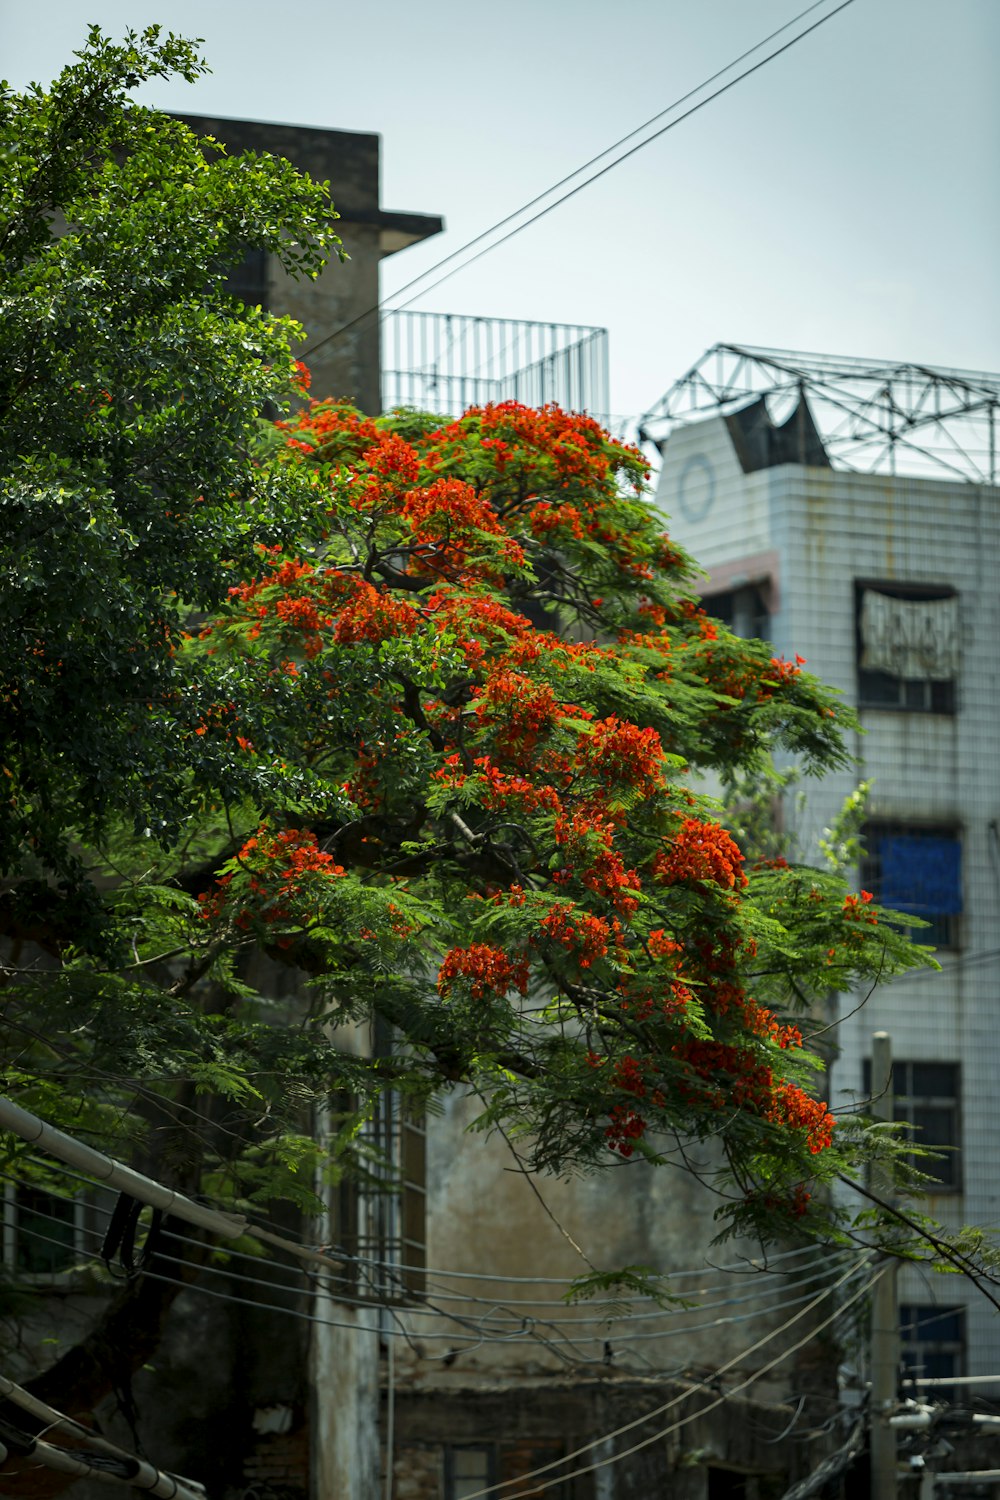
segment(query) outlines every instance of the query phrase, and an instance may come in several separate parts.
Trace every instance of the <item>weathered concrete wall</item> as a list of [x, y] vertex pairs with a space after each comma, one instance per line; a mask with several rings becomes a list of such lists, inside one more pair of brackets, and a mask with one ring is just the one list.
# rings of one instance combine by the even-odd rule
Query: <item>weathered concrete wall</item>
[[[752, 1401], [738, 1396], [696, 1416], [800, 1339], [833, 1310], [829, 1302], [755, 1349], [829, 1283], [829, 1266], [812, 1264], [786, 1274], [754, 1268], [761, 1258], [755, 1245], [730, 1245], [709, 1253], [715, 1198], [688, 1174], [635, 1162], [610, 1164], [606, 1171], [562, 1181], [540, 1179], [534, 1192], [502, 1138], [467, 1133], [477, 1103], [456, 1091], [428, 1126], [428, 1298], [396, 1313], [409, 1338], [395, 1341], [392, 1387], [395, 1493], [407, 1500], [441, 1500], [448, 1447], [490, 1448], [498, 1480], [512, 1476], [522, 1450], [541, 1455], [516, 1472], [522, 1473], [576, 1447], [588, 1448], [579, 1465], [597, 1467], [574, 1481], [573, 1500], [647, 1500], [660, 1495], [705, 1500], [713, 1465], [754, 1480], [740, 1495], [766, 1500], [816, 1456], [816, 1450], [763, 1443], [789, 1425], [795, 1406], [771, 1404], [815, 1391], [810, 1410], [825, 1421], [837, 1406], [833, 1344], [811, 1345], [752, 1386]], [[603, 1269], [635, 1265], [698, 1273], [674, 1284], [695, 1306], [666, 1313], [651, 1303], [634, 1303], [624, 1313], [601, 1298], [569, 1307], [561, 1300], [568, 1280], [588, 1270], [584, 1257]], [[677, 1396], [677, 1404], [650, 1425], [590, 1447], [596, 1440]], [[654, 1439], [622, 1463], [608, 1461], [646, 1436]], [[712, 1384], [699, 1391], [675, 1379], [682, 1374]], [[389, 1395], [383, 1370], [383, 1439]], [[726, 1493], [724, 1480], [713, 1480], [712, 1495]], [[678, 1431], [654, 1436], [680, 1419]]]
[[[637, 1374], [712, 1371], [785, 1321], [825, 1286], [829, 1269], [808, 1252], [775, 1262], [763, 1272], [759, 1247], [739, 1242], [710, 1250], [718, 1199], [685, 1170], [651, 1167], [643, 1161], [615, 1162], [589, 1176], [528, 1181], [502, 1138], [468, 1133], [478, 1103], [455, 1090], [442, 1115], [428, 1121], [428, 1311], [410, 1310], [404, 1316], [414, 1344], [399, 1351], [400, 1368], [422, 1374], [446, 1364], [463, 1375], [534, 1374], [574, 1364]], [[639, 1265], [667, 1273], [692, 1272], [671, 1282], [673, 1292], [697, 1305], [667, 1314], [647, 1301], [619, 1313], [606, 1295], [568, 1307], [562, 1300], [568, 1281], [589, 1271], [588, 1261], [603, 1270]], [[761, 1392], [781, 1396], [796, 1377], [790, 1364], [762, 1381]], [[692, 1147], [691, 1164], [714, 1165], [712, 1148]], [[808, 1317], [795, 1325], [789, 1343], [808, 1329]]]
[[[808, 1471], [814, 1456], [781, 1436], [790, 1410], [737, 1399], [713, 1410], [714, 1393], [687, 1394], [683, 1385], [609, 1375], [603, 1379], [566, 1377], [528, 1380], [514, 1386], [504, 1382], [433, 1380], [397, 1390], [393, 1399], [394, 1493], [402, 1500], [441, 1500], [448, 1448], [491, 1449], [497, 1482], [528, 1475], [564, 1456], [568, 1461], [537, 1477], [538, 1493], [572, 1496], [572, 1500], [701, 1500], [708, 1496], [710, 1469], [746, 1478], [745, 1496], [765, 1500]], [[560, 1475], [580, 1471], [565, 1489], [559, 1488]]]
[[350, 259], [345, 264], [333, 259], [317, 280], [293, 280], [272, 257], [269, 266], [267, 297], [272, 312], [293, 316], [305, 329], [302, 352], [323, 341], [307, 359], [313, 376], [312, 396], [347, 398], [372, 415], [380, 411], [379, 266], [383, 258], [442, 230], [442, 220], [432, 215], [384, 211], [380, 204], [380, 136], [373, 134], [309, 128], [287, 124], [185, 115], [179, 117], [201, 135], [210, 135], [224, 143], [232, 154], [248, 151], [280, 155], [318, 181], [329, 181], [335, 208], [342, 218], [337, 227]]

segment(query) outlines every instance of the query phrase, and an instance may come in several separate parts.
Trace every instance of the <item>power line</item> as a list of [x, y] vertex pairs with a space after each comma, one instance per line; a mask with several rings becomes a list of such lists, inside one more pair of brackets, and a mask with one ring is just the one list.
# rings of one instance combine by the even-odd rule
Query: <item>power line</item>
[[[403, 303], [385, 310], [400, 311], [533, 224], [746, 78], [789, 49], [854, 1], [843, 0], [834, 9], [670, 122], [622, 154], [500, 238], [485, 246], [468, 260], [455, 267]], [[392, 296], [398, 297], [506, 226], [565, 185], [687, 101], [785, 31], [812, 13], [825, 0], [816, 0], [813, 4], [735, 58], [631, 132], [565, 177], [398, 289]], [[304, 350], [302, 358], [307, 358], [325, 345], [381, 311], [377, 302]]]
[[[208, 1227], [217, 1221], [222, 1223], [225, 1237], [232, 1237], [234, 1223], [248, 1228], [247, 1221], [196, 1205], [152, 1180], [125, 1168], [89, 1148], [80, 1147], [73, 1139], [6, 1101], [0, 1101], [4, 1122], [28, 1140], [38, 1141], [59, 1158], [93, 1164], [101, 1181], [119, 1186], [122, 1178], [127, 1185], [122, 1189], [145, 1202], [159, 1203], [166, 1197], [185, 1208], [198, 1208], [198, 1224]], [[429, 1340], [458, 1340], [477, 1345], [488, 1341], [496, 1343], [532, 1340], [540, 1343], [571, 1363], [574, 1357], [567, 1354], [541, 1332], [532, 1317], [512, 1315], [513, 1328], [489, 1327], [488, 1316], [476, 1321], [428, 1302], [429, 1308], [464, 1332], [456, 1334], [430, 1332], [422, 1336]], [[184, 1287], [230, 1302], [335, 1326], [357, 1329], [358, 1324], [319, 1318], [313, 1313], [275, 1304], [253, 1301], [145, 1270], [152, 1279]], [[325, 1253], [296, 1243], [258, 1226], [251, 1232], [311, 1265], [319, 1264], [326, 1271], [343, 1272], [343, 1262]], [[559, 1341], [572, 1351], [578, 1343], [604, 1343], [596, 1336], [572, 1339], [556, 1326], [543, 1323], [542, 1327], [551, 1326]], [[723, 1322], [747, 1321], [761, 1313], [749, 1313], [712, 1321], [711, 1327]], [[616, 1335], [616, 1343], [630, 1343], [657, 1335]], [[19, 1232], [51, 1242], [51, 1237], [38, 1234], [21, 1224]], [[386, 1333], [412, 1339], [407, 1329], [401, 1326], [396, 1330], [382, 1329]], [[67, 1249], [64, 1238], [56, 1242], [63, 1251]], [[857, 1268], [853, 1266], [842, 1279], [854, 1274]], [[96, 1255], [88, 1252], [88, 1260], [98, 1260]]]
[[[505, 1331], [494, 1329], [456, 1314], [440, 1311], [441, 1317], [457, 1326], [448, 1332], [415, 1332], [402, 1325], [398, 1313], [414, 1311], [371, 1302], [358, 1305], [360, 1310], [369, 1309], [373, 1315], [371, 1324], [334, 1318], [275, 1303], [249, 1299], [197, 1283], [182, 1282], [178, 1277], [148, 1270], [141, 1272], [147, 1279], [253, 1311], [275, 1313], [317, 1326], [405, 1339], [408, 1344], [447, 1343], [449, 1350], [467, 1354], [484, 1344], [538, 1343], [569, 1364], [592, 1366], [604, 1363], [603, 1352], [609, 1340], [597, 1335], [573, 1339], [555, 1328], [553, 1338], [546, 1335], [533, 1319], [525, 1318], [518, 1327]], [[660, 1335], [616, 1335], [612, 1340], [615, 1349], [641, 1340], [678, 1335], [750, 1321], [770, 1310], [667, 1331]], [[825, 1290], [817, 1297], [810, 1294], [784, 1302], [792, 1307], [806, 1302], [810, 1304], [788, 1322], [794, 1322], [829, 1293]], [[65, 1248], [65, 1244], [37, 1231], [26, 1231], [26, 1237]], [[868, 1256], [861, 1256], [837, 1285], [852, 1278], [867, 1264]], [[579, 1345], [595, 1344], [601, 1355], [590, 1358], [573, 1350]], [[381, 1325], [381, 1312], [390, 1310], [399, 1326], [390, 1328]], [[667, 1379], [683, 1374], [684, 1365], [670, 1372], [653, 1367], [660, 1378]], [[790, 1325], [786, 1323], [752, 1348], [756, 1349]], [[85, 1258], [97, 1263], [98, 1255], [84, 1251]], [[655, 1412], [640, 1420], [650, 1420]]]
[[[828, 1266], [831, 1253], [829, 1246], [811, 1244], [773, 1255], [766, 1265], [745, 1260], [707, 1268], [726, 1276], [751, 1274], [755, 1279], [780, 1264], [771, 1274], [784, 1278], [780, 1285], [795, 1284], [814, 1264]], [[344, 1267], [362, 1263], [369, 1268], [399, 1275], [418, 1274], [435, 1279], [441, 1278], [496, 1283], [554, 1284], [565, 1287], [568, 1278], [512, 1277], [484, 1271], [457, 1271], [343, 1254]], [[227, 1244], [224, 1253], [256, 1264], [286, 1271], [293, 1269], [286, 1263]], [[545, 1307], [568, 1308], [564, 1298], [518, 1298], [504, 1297], [503, 1306]], [[727, 1289], [724, 1282], [710, 1283], [676, 1294], [681, 1297], [703, 1297]], [[658, 1279], [664, 1281], [707, 1276], [706, 1267], [663, 1272]], [[489, 1299], [469, 1295], [438, 1285], [438, 1294], [454, 1301], [484, 1302]], [[66, 1167], [60, 1167], [61, 1174], [92, 1190], [102, 1188], [101, 1184]], [[629, 1298], [586, 1299], [586, 1308], [607, 1306], [620, 1307], [623, 1300], [651, 1300], [643, 1297]], [[204, 1243], [171, 1228], [162, 1233], [178, 1242], [196, 1245]], [[44, 1191], [65, 1202], [76, 1202], [77, 1197], [45, 1187]], [[109, 1219], [112, 1210], [91, 1202], [92, 1211]], [[0, 1178], [20, 1186], [22, 1179], [0, 1171]], [[646, 1318], [657, 1314], [634, 1313], [627, 1317]], [[662, 1310], [665, 1316], [685, 1310], [667, 1308]], [[791, 1269], [784, 1269], [789, 1261], [802, 1262]], [[30, 1157], [35, 1161], [51, 1166], [44, 1158]], [[252, 1237], [253, 1225], [246, 1232]]]
[[[788, 1294], [799, 1287], [812, 1286], [828, 1274], [828, 1263], [810, 1274], [784, 1279], [764, 1293], [757, 1292], [715, 1303], [698, 1303], [688, 1308], [662, 1309], [659, 1314], [626, 1314], [616, 1317], [554, 1319], [516, 1312], [507, 1304], [476, 1298], [460, 1298], [490, 1310], [474, 1325], [477, 1338], [501, 1341], [534, 1334], [541, 1325], [564, 1337], [571, 1331], [578, 1342], [604, 1344], [610, 1338], [617, 1345], [668, 1338], [755, 1320], [771, 1312], [770, 1300], [777, 1299], [784, 1306], [795, 1306], [809, 1299], [810, 1291], [794, 1299]], [[431, 1303], [411, 1300], [398, 1304], [387, 1298], [354, 1298], [340, 1291], [326, 1291], [337, 1304], [353, 1308], [390, 1308], [413, 1318], [435, 1318], [470, 1325], [472, 1319]], [[200, 1266], [199, 1275], [208, 1275], [302, 1298], [316, 1289], [300, 1282], [293, 1284], [247, 1275], [227, 1267]], [[637, 1333], [619, 1332], [620, 1325], [646, 1321], [653, 1317], [683, 1319], [720, 1307], [739, 1305], [749, 1301], [757, 1303], [753, 1309], [743, 1313], [717, 1316], [704, 1322], [685, 1322], [682, 1326]], [[159, 1273], [160, 1279], [252, 1308], [286, 1312], [292, 1316], [315, 1322], [314, 1315], [289, 1307], [255, 1301], [232, 1293], [218, 1292]], [[66, 1241], [19, 1224], [17, 1233], [24, 1238], [67, 1250]], [[67, 1227], [67, 1221], [34, 1206], [31, 1210], [32, 1217]], [[158, 1249], [157, 1259], [181, 1266], [191, 1264], [183, 1257]], [[100, 1254], [83, 1246], [82, 1256], [96, 1264], [104, 1261]], [[82, 1226], [80, 1233], [102, 1240], [100, 1231]], [[598, 1335], [577, 1331], [596, 1323], [603, 1329]], [[199, 1245], [204, 1244], [163, 1230], [164, 1236]], [[446, 1301], [457, 1300], [449, 1292], [434, 1292]], [[419, 1333], [416, 1337], [449, 1337], [445, 1335]], [[276, 1262], [264, 1262], [284, 1270], [289, 1268]], [[364, 1273], [363, 1263], [356, 1268]]]
[[[721, 1366], [707, 1379], [698, 1382], [677, 1397], [555, 1460], [510, 1480], [473, 1492], [465, 1500], [477, 1500], [536, 1478], [662, 1415], [687, 1399], [699, 1389], [705, 1390], [722, 1375], [780, 1335], [848, 1281], [858, 1268], [853, 1268], [778, 1328]], [[704, 1415], [743, 1390], [809, 1341], [838, 1318], [844, 1310], [865, 1294], [881, 1272], [871, 1278], [826, 1320], [810, 1330], [804, 1338], [754, 1372], [732, 1391], [721, 1396], [714, 1402], [608, 1459], [561, 1475], [559, 1484], [619, 1461]], [[521, 1491], [505, 1500], [527, 1500], [530, 1491]]]
[[[779, 1298], [789, 1306], [808, 1299], [809, 1293], [791, 1300], [789, 1292], [812, 1284], [828, 1270], [826, 1257], [821, 1268], [814, 1269], [812, 1255], [806, 1265], [768, 1289], [712, 1303], [698, 1302], [687, 1308], [663, 1308], [654, 1313], [631, 1313], [595, 1317], [575, 1316], [539, 1318], [495, 1299], [479, 1298], [431, 1286], [432, 1293], [447, 1303], [460, 1302], [489, 1310], [477, 1320], [431, 1302], [424, 1292], [422, 1302], [413, 1301], [399, 1268], [382, 1262], [353, 1261], [353, 1269], [369, 1279], [368, 1265], [383, 1271], [388, 1268], [408, 1301], [405, 1307], [409, 1318], [435, 1317], [472, 1329], [477, 1342], [539, 1337], [539, 1326], [547, 1328], [566, 1342], [571, 1332], [577, 1342], [602, 1344], [612, 1332], [616, 1345], [666, 1338], [751, 1320], [767, 1315], [771, 1298]], [[227, 1268], [203, 1266], [200, 1272], [295, 1297], [305, 1296], [311, 1288], [301, 1282], [290, 1283], [253, 1276]], [[240, 1304], [313, 1320], [307, 1312], [180, 1282], [176, 1277], [156, 1277]], [[339, 1286], [330, 1296], [341, 1305], [360, 1309], [375, 1306], [392, 1309], [397, 1305], [377, 1292], [375, 1298], [353, 1298]], [[691, 1323], [690, 1317], [721, 1307], [738, 1306], [752, 1300], [756, 1305], [748, 1312], [717, 1316], [705, 1322]], [[67, 1242], [18, 1222], [17, 1234], [67, 1251]], [[651, 1321], [681, 1320], [681, 1326], [639, 1333], [621, 1332], [621, 1326]], [[67, 1228], [67, 1220], [34, 1204], [29, 1211], [32, 1217]], [[227, 1252], [286, 1273], [291, 1269], [287, 1264], [264, 1257], [253, 1257], [247, 1252]], [[103, 1241], [101, 1230], [73, 1224], [73, 1238], [87, 1236]], [[204, 1244], [174, 1231], [162, 1232], [179, 1243]], [[79, 1199], [44, 1188], [50, 1198], [72, 1204]], [[161, 1249], [159, 1259], [184, 1266], [188, 1262]], [[112, 1211], [92, 1203], [92, 1210], [108, 1219]], [[75, 1173], [68, 1174], [92, 1189], [97, 1185]], [[597, 1323], [601, 1334], [585, 1334], [582, 1329]], [[86, 1259], [96, 1262], [103, 1258], [83, 1247]], [[18, 1185], [18, 1178], [0, 1173], [0, 1178]], [[722, 1287], [699, 1288], [700, 1293], [726, 1289]], [[424, 1334], [428, 1338], [442, 1338], [448, 1335]], [[524, 1299], [522, 1305], [535, 1305]]]
[[[561, 1483], [618, 1463], [656, 1442], [661, 1441], [691, 1423], [702, 1418], [739, 1394], [814, 1339], [841, 1316], [843, 1311], [868, 1293], [878, 1276], [868, 1281], [839, 1308], [789, 1348], [780, 1353], [730, 1391], [720, 1395], [706, 1406], [671, 1424], [619, 1453], [561, 1476]], [[513, 1495], [507, 1496], [505, 1500], [530, 1500], [531, 1492], [522, 1490]], [[617, 1434], [610, 1434], [600, 1441], [608, 1441]], [[522, 1475], [519, 1482], [534, 1476]], [[700, 1382], [700, 1388], [704, 1389], [707, 1382]], [[474, 1495], [467, 1500], [476, 1500]]]

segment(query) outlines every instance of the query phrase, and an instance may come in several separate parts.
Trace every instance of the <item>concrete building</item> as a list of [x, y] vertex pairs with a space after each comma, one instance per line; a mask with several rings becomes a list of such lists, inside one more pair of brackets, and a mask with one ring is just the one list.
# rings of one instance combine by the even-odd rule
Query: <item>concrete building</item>
[[[494, 1497], [544, 1495], [557, 1500], [738, 1500], [771, 1500], [813, 1469], [843, 1437], [833, 1349], [850, 1320], [849, 1298], [856, 1309], [870, 1284], [870, 1266], [851, 1252], [839, 1255], [804, 1246], [763, 1257], [759, 1246], [736, 1242], [710, 1249], [716, 1198], [692, 1176], [636, 1160], [588, 1176], [530, 1181], [504, 1138], [469, 1132], [480, 1102], [456, 1092], [427, 1124], [427, 1243], [417, 1283], [402, 1294], [403, 1274], [396, 1275], [397, 1303], [383, 1323], [381, 1436], [384, 1468], [391, 1462], [396, 1500], [463, 1500], [488, 1488]], [[611, 1290], [574, 1304], [564, 1300], [568, 1283], [591, 1270], [632, 1266], [660, 1269], [677, 1301], [669, 1305]]]
[[[1000, 397], [999, 376], [721, 345], [709, 351], [643, 419], [663, 455], [657, 499], [675, 537], [710, 571], [702, 602], [740, 634], [769, 637], [778, 656], [805, 656], [808, 670], [839, 689], [858, 714], [863, 731], [851, 740], [857, 766], [808, 788], [803, 809], [785, 808], [794, 849], [803, 860], [816, 859], [816, 840], [858, 781], [872, 780], [859, 885], [893, 908], [921, 916], [941, 967], [902, 977], [867, 994], [841, 995], [829, 1097], [836, 1107], [862, 1106], [870, 1093], [871, 1034], [882, 1029], [893, 1037], [895, 1116], [915, 1126], [921, 1140], [950, 1150], [931, 1172], [925, 1210], [947, 1226], [1000, 1224], [1000, 1182], [995, 1143], [995, 1088], [1000, 1069], [997, 924], [1000, 884], [1000, 790], [996, 747], [1000, 732], [1000, 667], [998, 661], [1000, 542], [995, 433]], [[1000, 1372], [1000, 1319], [967, 1280], [902, 1269], [898, 1292], [904, 1363], [926, 1377]]]
[[231, 279], [233, 289], [248, 302], [294, 318], [305, 327], [314, 395], [349, 399], [370, 415], [381, 411], [380, 372], [379, 266], [385, 258], [443, 231], [443, 220], [438, 216], [384, 210], [380, 201], [380, 137], [376, 134], [340, 131], [258, 121], [179, 115], [197, 134], [220, 140], [233, 155], [247, 151], [282, 156], [317, 181], [329, 181], [335, 207], [341, 217], [337, 228], [350, 259], [342, 264], [334, 259], [316, 281], [294, 280], [273, 258], [251, 247]]

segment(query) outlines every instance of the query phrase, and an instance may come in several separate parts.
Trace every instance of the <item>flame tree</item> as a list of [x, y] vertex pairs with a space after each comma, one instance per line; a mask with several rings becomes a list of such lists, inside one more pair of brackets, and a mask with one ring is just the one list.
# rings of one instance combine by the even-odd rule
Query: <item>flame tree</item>
[[[816, 773], [843, 762], [843, 714], [831, 692], [762, 643], [737, 640], [696, 606], [693, 569], [645, 498], [645, 460], [586, 417], [508, 403], [470, 411], [454, 422], [402, 411], [373, 422], [344, 407], [317, 401], [275, 428], [269, 463], [306, 473], [311, 498], [295, 545], [262, 546], [254, 575], [233, 581], [226, 605], [178, 648], [202, 686], [186, 732], [211, 764], [226, 768], [228, 836], [184, 921], [187, 970], [178, 989], [193, 999], [206, 975], [257, 947], [307, 976], [312, 1032], [379, 1015], [401, 1040], [390, 1071], [393, 1086], [421, 1091], [464, 1081], [486, 1099], [484, 1120], [517, 1132], [534, 1167], [555, 1171], [641, 1152], [654, 1162], [681, 1161], [684, 1142], [714, 1138], [722, 1146], [725, 1216], [768, 1233], [820, 1213], [809, 1184], [845, 1166], [799, 1022], [815, 998], [914, 962], [916, 955], [870, 904], [833, 877], [777, 859], [750, 864], [699, 785], [702, 771], [732, 779], [762, 769], [779, 748]], [[225, 1025], [253, 1016], [258, 1000], [240, 990]], [[156, 880], [191, 887], [175, 863]], [[344, 1062], [330, 1043], [332, 1077]], [[369, 1069], [368, 1088], [389, 1076]]]

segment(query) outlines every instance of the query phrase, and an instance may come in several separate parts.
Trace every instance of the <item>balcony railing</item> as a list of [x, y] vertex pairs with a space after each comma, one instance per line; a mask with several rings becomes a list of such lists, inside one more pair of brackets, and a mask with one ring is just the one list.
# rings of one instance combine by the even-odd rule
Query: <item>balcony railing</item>
[[389, 311], [382, 314], [382, 409], [404, 406], [456, 416], [471, 406], [515, 400], [531, 407], [554, 403], [570, 411], [586, 412], [603, 421], [608, 413], [608, 331], [591, 327], [419, 312]]

